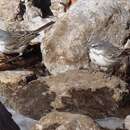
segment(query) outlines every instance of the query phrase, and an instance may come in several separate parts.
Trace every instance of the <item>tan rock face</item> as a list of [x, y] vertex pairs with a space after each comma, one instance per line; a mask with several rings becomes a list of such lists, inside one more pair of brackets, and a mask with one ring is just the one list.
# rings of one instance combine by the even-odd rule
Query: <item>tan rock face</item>
[[81, 115], [79, 114], [74, 114], [62, 112], [53, 112], [44, 117], [40, 119], [39, 123], [38, 123], [34, 126], [33, 130], [78, 130], [76, 129], [81, 130], [100, 130], [99, 126], [93, 121], [90, 117]]
[[88, 52], [87, 48], [88, 42], [91, 43], [91, 41], [96, 40], [94, 39], [106, 40], [118, 46], [122, 46], [123, 43], [124, 45], [128, 35], [128, 30], [126, 29], [127, 25], [127, 21], [129, 20], [130, 15], [129, 11], [130, 5], [128, 0], [110, 0], [106, 2], [106, 0], [78, 0], [68, 11], [64, 16], [60, 18], [52, 29], [52, 30], [48, 32], [44, 41], [41, 47], [43, 57], [43, 61], [48, 69], [52, 74], [56, 74], [64, 72], [69, 70], [81, 68], [87, 68], [89, 60], [88, 59]]
[[[111, 116], [117, 114], [119, 102], [122, 100], [124, 94], [128, 95], [127, 94], [127, 84], [118, 78], [114, 77], [114, 76], [110, 79], [105, 77], [104, 73], [98, 72], [96, 73], [85, 70], [81, 70], [83, 71], [71, 71], [64, 74], [61, 74], [57, 76], [51, 76], [47, 77], [39, 78], [28, 83], [21, 85], [17, 85], [15, 90], [12, 90], [13, 86], [12, 84], [7, 84], [1, 81], [0, 86], [1, 93], [4, 92], [4, 97], [8, 97], [9, 101], [8, 101], [11, 106], [16, 110], [23, 114], [31, 117], [35, 119], [38, 119], [45, 115], [54, 109], [60, 111], [66, 111], [88, 115], [89, 115], [94, 118], [103, 117], [108, 115]], [[5, 89], [5, 86], [7, 91], [1, 91]]]
[[128, 115], [125, 119], [125, 121], [124, 121], [126, 129], [130, 130], [130, 115]]
[[7, 85], [9, 84], [13, 86], [13, 84], [15, 88], [17, 86], [15, 85], [20, 85], [20, 83], [24, 82], [22, 83], [26, 82], [24, 83], [28, 82], [29, 76], [30, 78], [34, 76], [34, 73], [30, 71], [19, 71], [13, 70], [15, 71], [1, 71], [0, 74], [0, 82]]
[[0, 94], [1, 96], [5, 96], [11, 103], [10, 103], [12, 107], [12, 102], [8, 97], [9, 95], [14, 97], [14, 99], [18, 88], [21, 88], [22, 87], [29, 82], [34, 79], [36, 79], [36, 78], [35, 74], [31, 71], [21, 70], [22, 71], [18, 70], [14, 70], [10, 71], [0, 71]]
[[51, 0], [51, 8], [53, 12], [54, 16], [59, 17], [64, 14], [64, 9], [62, 5], [60, 4], [60, 0]]
[[2, 17], [6, 20], [8, 21], [9, 20], [14, 20], [15, 16], [16, 16], [18, 7], [20, 0], [0, 0], [0, 17]]

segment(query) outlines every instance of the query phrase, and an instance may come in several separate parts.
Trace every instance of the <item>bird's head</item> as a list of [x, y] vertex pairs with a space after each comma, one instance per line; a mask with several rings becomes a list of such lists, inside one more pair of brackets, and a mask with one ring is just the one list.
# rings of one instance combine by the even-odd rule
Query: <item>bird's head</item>
[[99, 48], [100, 44], [99, 46], [99, 43], [95, 42], [96, 43], [91, 43], [89, 46], [90, 49], [95, 48], [93, 49]]

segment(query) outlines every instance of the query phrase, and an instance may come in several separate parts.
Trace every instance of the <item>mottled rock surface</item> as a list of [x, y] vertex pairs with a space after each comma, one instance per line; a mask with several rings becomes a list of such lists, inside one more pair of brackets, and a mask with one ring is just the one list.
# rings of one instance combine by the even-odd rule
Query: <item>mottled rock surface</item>
[[45, 40], [44, 40], [41, 48], [43, 57], [43, 61], [48, 69], [52, 74], [56, 74], [64, 72], [68, 70], [76, 69], [81, 68], [87, 68], [88, 66], [89, 59], [88, 58], [88, 53], [87, 48], [88, 42], [91, 43], [92, 41], [97, 39], [102, 40], [107, 40], [113, 44], [121, 47], [122, 45], [126, 43], [129, 34], [129, 30], [127, 26], [127, 22], [129, 21], [130, 13], [129, 14], [130, 5], [129, 0], [108, 0], [110, 1], [102, 0], [78, 0], [68, 11], [64, 16], [60, 18], [52, 29], [47, 34]]
[[67, 111], [75, 113], [79, 113], [87, 115], [89, 115], [94, 118], [100, 117], [104, 117], [113, 115], [117, 114], [118, 107], [119, 103], [122, 99], [125, 94], [127, 95], [127, 84], [118, 78], [114, 77], [114, 76], [110, 79], [106, 77], [103, 73], [100, 72], [96, 73], [85, 70], [80, 70], [82, 71], [72, 71], [56, 76], [41, 77], [28, 83], [24, 84], [17, 85], [15, 90], [11, 90], [14, 85], [12, 87], [12, 84], [8, 83], [4, 83], [4, 81], [0, 83], [0, 89], [9, 100], [9, 104], [16, 110], [23, 114], [31, 117], [35, 119], [38, 119], [45, 115], [54, 109], [58, 110], [59, 111]]
[[130, 130], [130, 115], [128, 115], [125, 119], [124, 124], [125, 122], [125, 127], [129, 130]]
[[23, 83], [27, 83], [29, 79], [30, 77], [30, 79], [35, 76], [33, 72], [24, 70], [23, 71], [21, 70], [13, 70], [11, 71], [1, 71], [0, 74], [0, 83], [7, 85], [9, 84], [13, 86], [14, 88], [18, 86], [16, 85], [19, 85]]
[[10, 0], [0, 0], [0, 17], [1, 17], [8, 21], [9, 20], [14, 20], [15, 17], [17, 13], [17, 11], [19, 4], [20, 0], [12, 0], [14, 1]]
[[14, 98], [16, 94], [15, 94], [17, 91], [17, 89], [22, 87], [29, 82], [34, 79], [36, 79], [36, 78], [35, 74], [31, 71], [21, 70], [14, 70], [10, 71], [0, 71], [0, 96], [4, 96], [7, 100], [6, 101], [7, 104], [9, 100], [10, 104], [10, 106], [14, 105], [10, 102], [12, 102], [8, 96], [11, 95], [12, 95]]
[[51, 0], [51, 8], [53, 12], [54, 16], [59, 17], [63, 15], [64, 13], [64, 9], [62, 5], [60, 3], [61, 0]]
[[61, 112], [54, 112], [50, 113], [46, 116], [41, 118], [39, 122], [39, 123], [36, 124], [32, 130], [78, 130], [76, 129], [81, 130], [100, 130], [99, 126], [93, 121], [90, 117], [78, 114], [74, 114], [63, 112], [59, 113]]

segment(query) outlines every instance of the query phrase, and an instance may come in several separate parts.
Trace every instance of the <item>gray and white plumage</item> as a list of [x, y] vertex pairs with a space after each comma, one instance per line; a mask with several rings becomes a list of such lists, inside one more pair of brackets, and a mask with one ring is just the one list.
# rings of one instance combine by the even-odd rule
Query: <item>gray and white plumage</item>
[[12, 32], [8, 32], [0, 29], [0, 52], [6, 54], [8, 54], [19, 53], [19, 54], [23, 53], [27, 46], [29, 45], [30, 41], [39, 35], [38, 33], [41, 31], [54, 23], [53, 21], [50, 22], [37, 29], [33, 31], [26, 31]]
[[130, 50], [125, 49], [121, 49], [112, 45], [110, 42], [104, 41], [97, 41], [99, 42], [92, 43], [89, 47], [89, 55], [91, 62], [99, 66], [100, 67], [104, 67], [108, 68], [117, 64], [120, 63], [120, 62], [124, 56], [128, 55], [128, 51], [130, 51]]
[[7, 54], [18, 53], [22, 53], [26, 47], [27, 47], [29, 42], [39, 34], [35, 33], [37, 34], [34, 33], [34, 34], [30, 32], [23, 32], [25, 31], [21, 32], [8, 32], [1, 30], [0, 31], [0, 52]]

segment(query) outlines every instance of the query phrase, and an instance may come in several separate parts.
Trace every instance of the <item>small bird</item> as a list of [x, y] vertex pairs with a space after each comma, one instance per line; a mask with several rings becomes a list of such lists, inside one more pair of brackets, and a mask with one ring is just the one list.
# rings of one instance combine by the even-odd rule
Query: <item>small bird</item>
[[110, 42], [106, 41], [98, 41], [94, 43], [92, 43], [89, 47], [89, 55], [91, 62], [99, 66], [100, 68], [101, 69], [106, 70], [104, 71], [111, 69], [117, 65], [119, 65], [121, 62], [122, 61], [124, 60], [122, 59], [130, 54], [130, 49], [122, 49], [112, 45]]
[[49, 26], [55, 23], [56, 22], [52, 21], [48, 23], [37, 29], [33, 31], [24, 31], [12, 32], [8, 32], [0, 29], [0, 52], [4, 54], [14, 54], [19, 53], [17, 54], [22, 55], [24, 51], [28, 46], [31, 40], [38, 36], [39, 35], [38, 33]]

